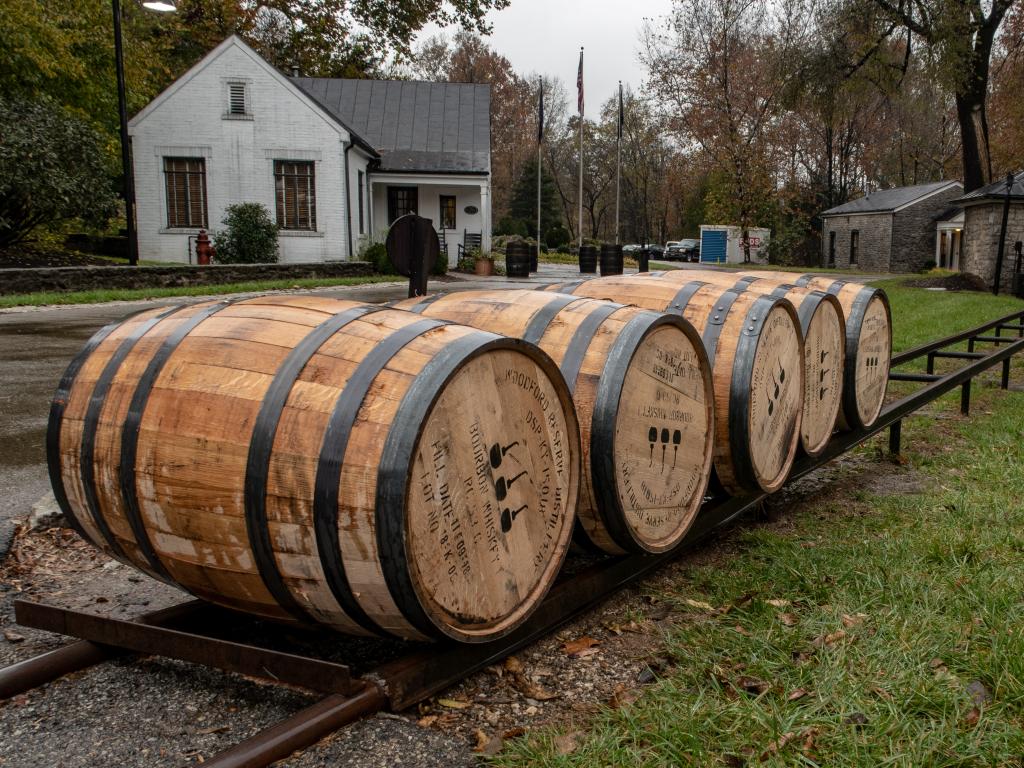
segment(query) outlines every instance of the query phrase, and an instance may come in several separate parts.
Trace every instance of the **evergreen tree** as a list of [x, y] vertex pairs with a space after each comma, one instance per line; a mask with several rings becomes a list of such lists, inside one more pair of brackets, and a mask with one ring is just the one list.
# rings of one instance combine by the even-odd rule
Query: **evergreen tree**
[[[534, 158], [526, 163], [514, 189], [510, 208], [511, 220], [522, 222], [529, 237], [536, 237], [537, 207], [537, 160]], [[543, 167], [541, 177], [541, 229], [545, 236], [554, 227], [560, 224], [560, 213], [554, 181], [547, 169]]]

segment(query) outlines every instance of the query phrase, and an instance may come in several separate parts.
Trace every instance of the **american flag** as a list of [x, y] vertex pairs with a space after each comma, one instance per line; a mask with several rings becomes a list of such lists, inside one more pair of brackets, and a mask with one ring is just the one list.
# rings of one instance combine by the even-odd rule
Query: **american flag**
[[578, 97], [578, 114], [582, 117], [584, 113], [584, 94], [583, 71], [583, 48], [581, 47], [579, 62], [577, 81]]

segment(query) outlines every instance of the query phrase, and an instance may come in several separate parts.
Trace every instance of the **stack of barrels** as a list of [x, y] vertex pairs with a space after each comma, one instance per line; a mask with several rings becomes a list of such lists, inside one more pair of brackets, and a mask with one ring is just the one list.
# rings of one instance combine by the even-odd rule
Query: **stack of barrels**
[[46, 448], [55, 495], [71, 526], [106, 554], [213, 603], [276, 621], [324, 626], [350, 634], [479, 643], [506, 635], [526, 621], [550, 588], [570, 548], [608, 554], [667, 552], [680, 545], [712, 487], [736, 495], [771, 493], [783, 485], [799, 449], [812, 457], [824, 451], [834, 429], [868, 427], [880, 412], [890, 363], [889, 308], [882, 291], [800, 274], [683, 271], [622, 276], [602, 258], [603, 277], [537, 290], [471, 291], [413, 299], [388, 307], [310, 296], [270, 296], [151, 309], [99, 330], [68, 367], [51, 406]]

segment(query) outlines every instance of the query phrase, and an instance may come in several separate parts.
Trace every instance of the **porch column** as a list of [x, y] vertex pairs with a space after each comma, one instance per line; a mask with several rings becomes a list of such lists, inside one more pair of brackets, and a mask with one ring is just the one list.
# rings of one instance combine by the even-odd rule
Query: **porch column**
[[490, 180], [488, 176], [486, 180], [480, 183], [481, 238], [481, 249], [485, 254], [491, 250], [491, 238], [492, 234], [490, 192]]

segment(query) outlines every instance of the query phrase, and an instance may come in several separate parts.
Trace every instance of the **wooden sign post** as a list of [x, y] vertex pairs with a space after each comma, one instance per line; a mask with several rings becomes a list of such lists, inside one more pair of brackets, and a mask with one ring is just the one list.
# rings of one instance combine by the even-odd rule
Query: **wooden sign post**
[[427, 282], [431, 267], [436, 263], [440, 250], [439, 240], [430, 220], [415, 214], [408, 214], [397, 218], [390, 228], [386, 240], [386, 249], [389, 259], [400, 275], [410, 278], [408, 298], [426, 295]]

